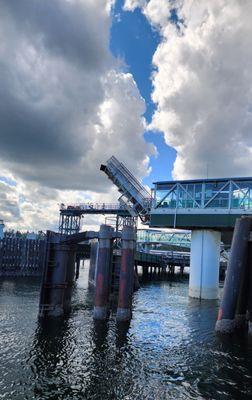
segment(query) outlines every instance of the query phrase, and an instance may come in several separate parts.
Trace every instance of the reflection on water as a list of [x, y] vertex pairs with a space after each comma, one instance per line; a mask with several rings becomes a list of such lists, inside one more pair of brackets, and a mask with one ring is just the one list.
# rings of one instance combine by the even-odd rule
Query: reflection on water
[[200, 301], [187, 299], [188, 283], [148, 282], [134, 295], [134, 309], [133, 318], [130, 324], [124, 323], [116, 324], [114, 314], [107, 323], [94, 323], [92, 317], [92, 294], [87, 287], [87, 270], [83, 268], [74, 292], [73, 311], [69, 317], [55, 320], [39, 321], [37, 317], [39, 293], [39, 281], [26, 279], [0, 281], [0, 348], [1, 354], [0, 399], [16, 399], [70, 399], [197, 399], [248, 399], [252, 397], [251, 377], [252, 361], [252, 345], [246, 337], [219, 338], [214, 335], [214, 328], [218, 306], [216, 301]]

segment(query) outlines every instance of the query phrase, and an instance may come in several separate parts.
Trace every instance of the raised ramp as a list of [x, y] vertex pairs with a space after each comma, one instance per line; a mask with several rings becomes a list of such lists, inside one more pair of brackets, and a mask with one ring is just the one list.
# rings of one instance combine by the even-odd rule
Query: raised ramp
[[148, 223], [149, 219], [151, 204], [151, 195], [146, 189], [133, 175], [126, 167], [125, 165], [117, 160], [113, 155], [107, 162], [106, 165], [101, 165], [100, 169], [105, 172], [109, 179], [117, 186], [119, 191], [122, 195], [119, 201], [125, 206], [132, 216], [138, 215], [141, 219], [143, 223]]

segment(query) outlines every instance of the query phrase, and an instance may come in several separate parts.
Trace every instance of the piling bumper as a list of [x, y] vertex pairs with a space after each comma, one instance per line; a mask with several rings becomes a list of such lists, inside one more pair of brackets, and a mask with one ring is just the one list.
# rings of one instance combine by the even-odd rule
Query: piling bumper
[[196, 230], [192, 231], [191, 242], [190, 272], [189, 285], [189, 296], [193, 298], [206, 299], [214, 299], [218, 298], [219, 284], [219, 274], [220, 252], [221, 233], [213, 230], [205, 230]]
[[101, 225], [99, 233], [99, 243], [98, 254], [97, 267], [95, 289], [95, 298], [93, 314], [93, 319], [104, 320], [108, 317], [108, 309], [111, 280], [112, 257], [113, 251], [113, 236], [114, 230], [111, 226], [105, 225]]
[[229, 333], [233, 332], [237, 325], [237, 320], [235, 320], [235, 316], [240, 289], [242, 285], [242, 277], [246, 268], [247, 260], [248, 244], [251, 227], [251, 218], [247, 217], [242, 217], [236, 221], [231, 248], [231, 250], [225, 279], [222, 299], [215, 328], [216, 332], [223, 333]]
[[127, 321], [131, 319], [132, 311], [132, 299], [134, 287], [134, 261], [136, 237], [134, 227], [130, 226], [125, 226], [122, 231], [122, 246], [121, 265], [120, 278], [119, 289], [118, 304], [117, 313], [116, 317], [117, 321]]

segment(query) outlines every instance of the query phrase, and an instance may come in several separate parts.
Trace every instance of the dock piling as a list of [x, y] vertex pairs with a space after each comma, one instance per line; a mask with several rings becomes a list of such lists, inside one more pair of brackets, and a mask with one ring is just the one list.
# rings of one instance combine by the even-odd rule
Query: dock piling
[[95, 294], [95, 298], [93, 314], [93, 318], [99, 320], [105, 320], [108, 316], [108, 312], [109, 295], [110, 291], [112, 270], [113, 234], [114, 230], [111, 226], [105, 225], [101, 225], [99, 233], [99, 244], [98, 251], [97, 270], [96, 275]]
[[247, 217], [243, 217], [236, 220], [235, 228], [232, 242], [230, 256], [224, 286], [223, 295], [215, 328], [216, 332], [223, 333], [231, 333], [235, 328], [235, 315], [239, 292], [241, 285], [242, 275], [246, 267], [247, 259], [248, 243], [251, 227], [251, 218]]
[[122, 253], [120, 277], [119, 290], [118, 302], [117, 315], [116, 314], [117, 321], [126, 321], [131, 319], [132, 311], [132, 299], [134, 287], [134, 264], [135, 242], [135, 232], [134, 227], [130, 226], [125, 226], [122, 231]]

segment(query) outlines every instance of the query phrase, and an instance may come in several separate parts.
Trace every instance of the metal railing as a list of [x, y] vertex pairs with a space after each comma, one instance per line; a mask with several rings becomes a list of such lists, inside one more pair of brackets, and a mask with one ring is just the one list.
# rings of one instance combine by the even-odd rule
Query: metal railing
[[122, 210], [126, 209], [126, 207], [119, 203], [98, 203], [90, 202], [88, 203], [80, 203], [68, 205], [62, 204], [60, 206], [60, 210], [81, 210], [79, 211], [86, 210], [96, 210], [100, 211], [101, 210]]

